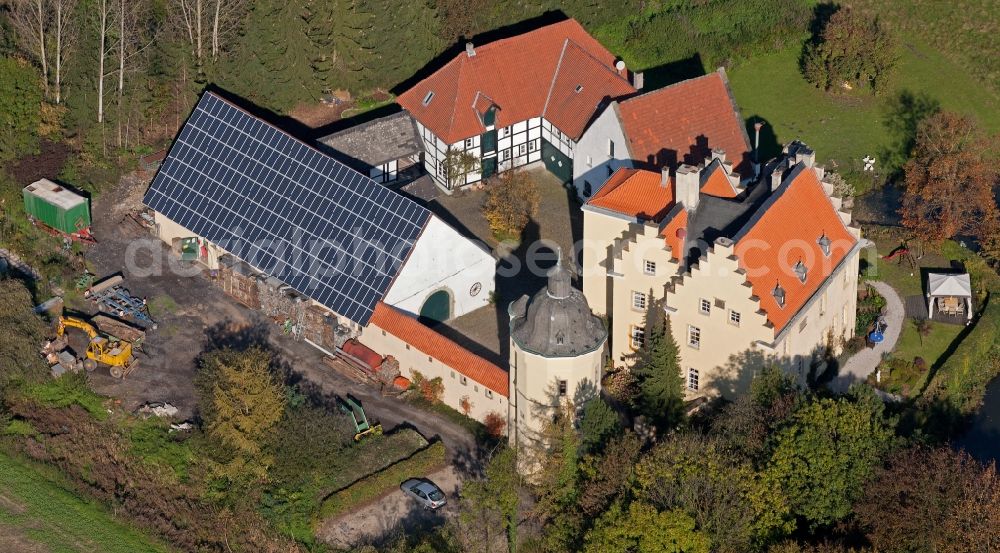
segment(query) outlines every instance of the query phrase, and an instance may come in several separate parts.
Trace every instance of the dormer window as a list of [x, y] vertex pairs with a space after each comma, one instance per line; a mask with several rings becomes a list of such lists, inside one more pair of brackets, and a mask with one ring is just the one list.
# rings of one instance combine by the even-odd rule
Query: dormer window
[[825, 256], [829, 257], [831, 253], [831, 241], [824, 231], [824, 232], [821, 236], [817, 241], [818, 245]]
[[422, 102], [423, 106], [428, 106], [431, 102], [434, 96], [434, 92], [433, 91], [429, 91], [424, 98]]
[[801, 259], [800, 259], [793, 268], [793, 270], [800, 282], [805, 282], [807, 277], [807, 269]]
[[784, 289], [776, 281], [776, 287], [772, 290], [772, 294], [780, 308], [784, 308], [785, 302], [786, 294]]

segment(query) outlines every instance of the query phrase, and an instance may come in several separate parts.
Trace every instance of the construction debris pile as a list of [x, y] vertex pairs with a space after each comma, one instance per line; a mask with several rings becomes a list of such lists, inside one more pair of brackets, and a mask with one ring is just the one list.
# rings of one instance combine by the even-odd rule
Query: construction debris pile
[[331, 351], [341, 347], [354, 333], [346, 326], [339, 324], [337, 318], [276, 278], [266, 276], [255, 271], [248, 265], [227, 254], [219, 259], [219, 269], [216, 275], [216, 282], [224, 292], [246, 306], [261, 312], [282, 328], [283, 332], [297, 339], [303, 339]]

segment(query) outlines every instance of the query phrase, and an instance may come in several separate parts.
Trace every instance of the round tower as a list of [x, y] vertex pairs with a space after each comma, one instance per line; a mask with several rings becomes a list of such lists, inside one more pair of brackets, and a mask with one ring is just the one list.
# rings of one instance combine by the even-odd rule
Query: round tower
[[572, 286], [570, 273], [562, 264], [561, 258], [548, 273], [548, 285], [530, 298], [523, 296], [509, 306], [510, 326], [510, 423], [508, 431], [511, 444], [522, 448], [531, 446], [536, 439], [543, 421], [553, 415], [557, 406], [567, 400], [579, 405], [599, 394], [608, 333], [603, 322], [593, 314], [583, 293]]

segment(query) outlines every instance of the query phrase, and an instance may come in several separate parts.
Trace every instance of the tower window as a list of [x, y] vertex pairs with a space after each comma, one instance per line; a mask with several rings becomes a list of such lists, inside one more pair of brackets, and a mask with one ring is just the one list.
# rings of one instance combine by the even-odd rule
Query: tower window
[[649, 275], [656, 275], [656, 262], [648, 260], [644, 260], [644, 274]]

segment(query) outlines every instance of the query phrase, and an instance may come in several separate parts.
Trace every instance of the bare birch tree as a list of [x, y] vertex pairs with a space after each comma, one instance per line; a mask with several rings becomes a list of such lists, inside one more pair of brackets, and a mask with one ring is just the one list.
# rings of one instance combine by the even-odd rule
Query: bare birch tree
[[180, 26], [190, 45], [192, 54], [197, 65], [201, 66], [205, 57], [206, 42], [210, 44], [210, 55], [213, 62], [217, 60], [222, 51], [224, 43], [238, 31], [240, 22], [246, 14], [250, 4], [247, 0], [173, 0], [172, 4], [176, 25]]
[[104, 123], [104, 87], [106, 74], [105, 69], [105, 62], [110, 52], [109, 47], [109, 34], [113, 27], [113, 13], [114, 11], [113, 0], [98, 0], [95, 2], [97, 29], [99, 40], [99, 54], [97, 88], [97, 123]]
[[53, 34], [55, 42], [54, 52], [54, 92], [56, 105], [62, 102], [62, 68], [72, 51], [77, 35], [77, 28], [74, 22], [73, 15], [77, 0], [51, 0], [53, 15]]
[[46, 48], [46, 30], [49, 20], [49, 12], [46, 0], [15, 0], [11, 7], [10, 20], [22, 49], [38, 63], [41, 69], [46, 98], [49, 94], [48, 55]]

